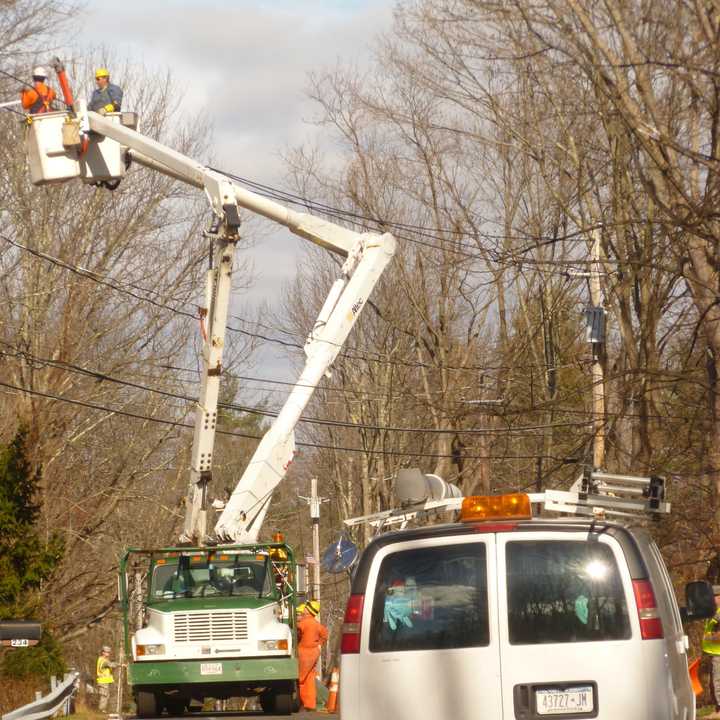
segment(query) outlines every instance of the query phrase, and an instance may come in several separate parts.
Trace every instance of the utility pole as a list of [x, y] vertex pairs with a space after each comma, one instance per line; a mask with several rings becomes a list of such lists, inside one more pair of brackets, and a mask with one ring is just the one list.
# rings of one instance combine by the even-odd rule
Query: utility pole
[[[318, 495], [317, 486], [318, 483], [317, 478], [311, 478], [311, 490], [310, 497], [298, 496], [309, 504], [312, 525], [313, 547], [313, 577], [311, 597], [320, 604], [320, 538], [319, 534], [320, 524], [320, 508], [322, 503], [328, 501], [328, 498], [323, 498]], [[316, 670], [322, 676], [322, 654], [320, 654], [317, 661]], [[317, 618], [320, 622], [320, 612]]]
[[568, 277], [588, 279], [590, 298], [589, 305], [585, 308], [586, 328], [586, 339], [590, 343], [592, 355], [592, 416], [593, 438], [593, 469], [603, 469], [605, 462], [605, 394], [604, 390], [605, 374], [605, 343], [606, 327], [601, 284], [602, 273], [600, 235], [598, 230], [593, 230], [592, 235], [592, 262], [588, 272], [569, 271]]
[[312, 596], [319, 604], [320, 600], [320, 565], [319, 532], [320, 506], [322, 499], [318, 497], [317, 488], [317, 478], [311, 478], [310, 512], [312, 524], [313, 550], [313, 556], [314, 560], [313, 569], [313, 585]]
[[328, 498], [319, 497], [317, 490], [317, 478], [311, 478], [311, 492], [309, 497], [298, 495], [299, 499], [304, 500], [310, 507], [310, 512], [312, 525], [313, 547], [313, 576], [311, 598], [320, 602], [320, 560], [319, 535], [320, 507], [323, 502], [328, 502]]
[[597, 229], [593, 231], [592, 262], [589, 280], [591, 308], [589, 314], [591, 320], [588, 324], [588, 339], [591, 345], [592, 355], [593, 433], [593, 468], [598, 469], [603, 469], [605, 460], [605, 398], [604, 387], [605, 375], [604, 371], [605, 357], [605, 311], [603, 305], [601, 285], [600, 234]]

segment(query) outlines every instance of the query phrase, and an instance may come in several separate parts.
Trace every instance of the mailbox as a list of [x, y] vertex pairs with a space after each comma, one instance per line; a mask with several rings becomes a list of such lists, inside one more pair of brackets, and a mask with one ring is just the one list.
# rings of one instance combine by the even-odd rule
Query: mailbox
[[4, 646], [15, 647], [27, 647], [37, 645], [41, 636], [42, 628], [40, 623], [32, 621], [16, 620], [11, 620], [7, 621], [0, 621], [0, 644]]

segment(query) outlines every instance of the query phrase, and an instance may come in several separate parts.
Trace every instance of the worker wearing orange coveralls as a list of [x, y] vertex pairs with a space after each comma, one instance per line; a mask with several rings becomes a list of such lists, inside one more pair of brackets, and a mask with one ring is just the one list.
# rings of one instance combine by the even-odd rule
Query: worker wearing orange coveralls
[[298, 624], [299, 684], [299, 692], [302, 705], [305, 709], [316, 710], [316, 692], [315, 681], [316, 675], [315, 668], [320, 655], [320, 647], [328, 640], [328, 630], [316, 619], [319, 612], [319, 605], [317, 601], [312, 600], [307, 602], [301, 615]]
[[47, 71], [42, 67], [35, 67], [32, 76], [34, 86], [23, 89], [21, 93], [21, 100], [23, 109], [28, 113], [32, 114], [45, 113], [51, 110], [51, 106], [56, 97], [55, 91], [47, 85]]

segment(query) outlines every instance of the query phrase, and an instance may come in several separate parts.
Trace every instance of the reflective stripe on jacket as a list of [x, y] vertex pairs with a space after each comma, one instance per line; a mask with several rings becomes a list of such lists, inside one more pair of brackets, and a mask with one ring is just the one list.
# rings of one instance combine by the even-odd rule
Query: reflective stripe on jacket
[[44, 113], [51, 110], [51, 105], [56, 97], [55, 91], [42, 82], [35, 82], [33, 88], [28, 88], [24, 89], [21, 95], [22, 106], [28, 113], [33, 114]]
[[97, 674], [96, 682], [99, 684], [109, 684], [114, 682], [114, 680], [109, 662], [107, 658], [101, 656], [97, 658], [96, 669], [96, 676]]
[[702, 651], [707, 654], [712, 655], [720, 655], [720, 641], [712, 639], [712, 635], [718, 632], [718, 626], [720, 619], [717, 614], [714, 617], [706, 621], [704, 628], [704, 632], [702, 642]]

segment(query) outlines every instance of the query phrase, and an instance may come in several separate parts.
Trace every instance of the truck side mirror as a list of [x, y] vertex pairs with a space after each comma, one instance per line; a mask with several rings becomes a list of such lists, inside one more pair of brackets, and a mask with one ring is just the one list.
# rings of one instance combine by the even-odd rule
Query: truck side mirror
[[681, 608], [681, 615], [683, 622], [710, 618], [713, 617], [717, 609], [712, 585], [705, 581], [695, 581], [687, 584], [685, 589], [686, 595], [686, 607]]

